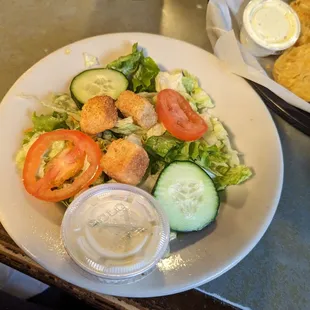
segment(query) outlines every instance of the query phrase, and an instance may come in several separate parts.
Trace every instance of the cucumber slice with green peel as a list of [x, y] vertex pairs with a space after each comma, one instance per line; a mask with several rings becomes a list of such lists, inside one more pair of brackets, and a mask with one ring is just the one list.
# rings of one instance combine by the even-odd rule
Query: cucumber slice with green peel
[[74, 77], [71, 83], [70, 88], [71, 95], [74, 100], [80, 107], [84, 104], [91, 98], [102, 95], [106, 95], [112, 97], [113, 99], [117, 99], [121, 92], [125, 91], [128, 86], [128, 80], [122, 73], [115, 70], [109, 69], [98, 68], [94, 69], [86, 70]]
[[167, 214], [171, 229], [180, 232], [199, 231], [214, 221], [218, 213], [220, 201], [217, 191], [212, 180], [206, 172], [193, 162], [185, 161], [175, 161], [165, 168], [160, 175], [154, 189], [153, 194]]

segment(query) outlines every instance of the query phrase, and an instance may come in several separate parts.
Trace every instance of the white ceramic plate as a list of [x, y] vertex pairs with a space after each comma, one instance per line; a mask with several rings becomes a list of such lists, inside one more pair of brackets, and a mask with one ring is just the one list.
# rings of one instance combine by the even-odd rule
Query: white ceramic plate
[[[283, 162], [280, 142], [275, 126], [269, 113], [260, 99], [244, 80], [229, 73], [224, 66], [212, 55], [203, 50], [189, 44], [162, 36], [134, 33], [102, 35], [74, 43], [55, 52], [40, 61], [20, 77], [7, 94], [0, 106], [0, 190], [0, 219], [6, 230], [14, 240], [26, 253], [52, 273], [72, 283], [97, 292], [114, 295], [133, 297], [147, 297], [171, 294], [192, 288], [212, 280], [231, 268], [247, 255], [263, 235], [270, 223], [276, 210], [281, 191], [283, 175]], [[253, 168], [255, 176], [243, 185], [230, 187], [225, 193], [216, 223], [200, 232], [181, 235], [171, 245], [172, 255], [161, 263], [153, 274], [137, 283], [128, 285], [110, 285], [101, 283], [96, 280], [82, 275], [70, 261], [62, 245], [60, 237], [60, 227], [65, 208], [60, 205], [42, 202], [29, 196], [25, 191], [15, 167], [14, 156], [20, 145], [24, 129], [31, 125], [30, 116], [32, 111], [40, 109], [39, 103], [18, 96], [23, 93], [44, 97], [49, 92], [68, 91], [68, 86], [73, 76], [85, 69], [82, 55], [83, 51], [98, 56], [103, 65], [119, 56], [130, 52], [130, 47], [133, 42], [139, 42], [161, 67], [168, 69], [183, 68], [199, 77], [203, 87], [212, 97], [216, 103], [213, 113], [223, 121], [231, 134], [235, 147], [244, 154], [245, 163]]]

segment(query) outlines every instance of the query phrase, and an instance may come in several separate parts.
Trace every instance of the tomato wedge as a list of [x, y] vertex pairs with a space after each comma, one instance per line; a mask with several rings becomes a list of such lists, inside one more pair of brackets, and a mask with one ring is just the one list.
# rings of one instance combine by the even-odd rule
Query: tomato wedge
[[206, 123], [191, 107], [188, 101], [180, 94], [178, 92], [171, 89], [167, 89], [160, 91], [157, 97], [156, 111], [159, 119], [170, 133], [175, 137], [181, 140], [188, 141], [193, 141], [201, 138], [208, 128]]
[[[39, 199], [52, 202], [57, 202], [69, 198], [73, 196], [94, 182], [101, 175], [100, 161], [102, 154], [98, 145], [87, 135], [77, 130], [57, 130], [51, 132], [45, 133], [40, 136], [30, 148], [27, 154], [23, 171], [23, 180], [25, 188], [27, 192]], [[47, 166], [45, 175], [40, 179], [37, 178], [37, 174], [41, 161], [42, 157], [47, 150], [52, 146], [53, 142], [62, 140], [69, 141], [72, 145], [53, 158]], [[66, 185], [59, 189], [53, 189], [66, 179], [73, 176], [84, 166], [80, 164], [84, 161], [86, 155], [90, 166], [83, 172], [76, 176], [72, 183]]]

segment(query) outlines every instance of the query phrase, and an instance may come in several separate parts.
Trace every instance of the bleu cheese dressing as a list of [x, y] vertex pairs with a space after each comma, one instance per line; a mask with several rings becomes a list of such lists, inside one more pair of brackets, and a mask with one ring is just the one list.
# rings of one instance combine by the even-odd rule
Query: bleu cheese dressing
[[240, 35], [241, 43], [246, 46], [249, 51], [255, 56], [265, 56], [278, 53], [294, 45], [300, 34], [300, 23], [297, 15], [289, 5], [280, 0], [253, 0], [246, 6], [243, 16], [243, 26]]
[[169, 225], [164, 213], [152, 197], [140, 189], [121, 184], [108, 184], [98, 186], [86, 191], [73, 201], [67, 210], [62, 225], [62, 235], [64, 244], [69, 255], [78, 265], [86, 271], [103, 279], [112, 280], [126, 280], [145, 274], [152, 269], [165, 254], [169, 240]]

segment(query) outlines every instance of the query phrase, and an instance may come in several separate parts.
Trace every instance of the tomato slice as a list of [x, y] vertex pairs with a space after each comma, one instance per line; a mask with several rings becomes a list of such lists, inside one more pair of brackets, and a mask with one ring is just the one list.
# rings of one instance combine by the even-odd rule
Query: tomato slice
[[191, 107], [189, 103], [182, 95], [175, 91], [171, 89], [166, 89], [161, 91], [160, 91], [157, 97], [156, 111], [159, 119], [170, 133], [175, 137], [181, 140], [187, 141], [191, 141], [196, 140], [202, 137], [208, 128], [206, 123]]
[[78, 147], [71, 144], [70, 146], [66, 148], [58, 154], [46, 165], [44, 178], [50, 183], [52, 187], [58, 187], [62, 185], [65, 181], [71, 178], [76, 176], [78, 172], [79, 172], [83, 169], [86, 153]]
[[[77, 130], [58, 130], [46, 133], [40, 136], [30, 148], [27, 154], [23, 171], [23, 180], [25, 188], [27, 192], [39, 199], [47, 201], [55, 202], [70, 198], [94, 182], [100, 175], [102, 171], [100, 167], [100, 161], [102, 154], [98, 145], [87, 135]], [[71, 142], [73, 145], [54, 157], [46, 168], [46, 172], [42, 179], [38, 179], [36, 175], [40, 165], [42, 156], [52, 146], [53, 142], [63, 140]], [[83, 167], [82, 160], [84, 164], [85, 155], [90, 166], [82, 173], [75, 178], [71, 184], [65, 184], [61, 189], [53, 189], [58, 185], [65, 180], [75, 175]]]

